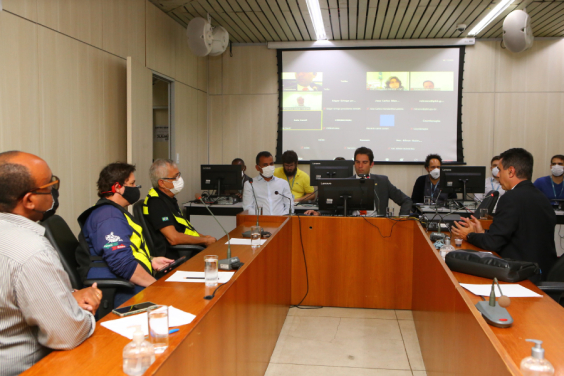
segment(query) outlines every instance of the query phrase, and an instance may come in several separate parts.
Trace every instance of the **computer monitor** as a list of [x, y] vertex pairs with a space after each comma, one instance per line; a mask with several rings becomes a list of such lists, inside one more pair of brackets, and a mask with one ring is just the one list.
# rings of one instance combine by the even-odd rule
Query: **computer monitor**
[[443, 193], [463, 193], [463, 199], [466, 200], [466, 193], [485, 193], [485, 188], [486, 168], [483, 166], [442, 166], [441, 171], [439, 187]]
[[374, 179], [352, 179], [320, 179], [318, 186], [319, 210], [329, 210], [336, 212], [342, 211], [345, 217], [351, 210], [374, 210]]
[[323, 179], [348, 178], [354, 175], [354, 161], [350, 160], [312, 160], [310, 163], [310, 186], [319, 186], [319, 179]]
[[242, 169], [241, 165], [201, 165], [201, 190], [215, 190], [217, 195], [220, 195], [227, 190], [242, 190]]

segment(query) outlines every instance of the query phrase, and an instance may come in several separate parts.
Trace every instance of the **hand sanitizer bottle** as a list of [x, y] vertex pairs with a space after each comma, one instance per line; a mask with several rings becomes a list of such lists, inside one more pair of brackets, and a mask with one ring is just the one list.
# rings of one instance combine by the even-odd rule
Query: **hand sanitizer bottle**
[[527, 357], [522, 360], [520, 367], [523, 376], [547, 376], [554, 375], [555, 371], [554, 368], [550, 362], [544, 358], [544, 353], [545, 351], [542, 347], [542, 341], [538, 340], [530, 339], [525, 340], [533, 343], [534, 341], [535, 345], [532, 349], [532, 356]]
[[140, 326], [136, 326], [132, 342], [126, 345], [123, 351], [123, 370], [125, 374], [132, 376], [142, 375], [155, 360], [155, 351], [153, 345], [144, 339], [144, 335]]
[[451, 237], [446, 237], [444, 243], [444, 244], [440, 249], [440, 254], [443, 259], [445, 259], [448, 252], [454, 251], [456, 249], [451, 245], [450, 238]]

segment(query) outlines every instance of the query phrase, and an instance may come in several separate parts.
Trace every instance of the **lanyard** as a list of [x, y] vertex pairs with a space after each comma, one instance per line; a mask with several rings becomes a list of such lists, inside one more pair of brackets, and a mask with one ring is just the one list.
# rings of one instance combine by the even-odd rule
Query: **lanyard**
[[[297, 170], [293, 177], [292, 182], [290, 186], [290, 187], [293, 192], [293, 188], [295, 181], [296, 176], [297, 174]], [[290, 184], [289, 178], [286, 175], [288, 183]]]
[[560, 193], [557, 197], [554, 183], [551, 176], [550, 178], [551, 182], [554, 195], [554, 197], [555, 199], [560, 197], [562, 194], [564, 190], [564, 183], [562, 184], [562, 188]]
[[494, 183], [494, 179], [492, 178], [490, 178], [491, 182], [492, 189], [495, 189], [497, 192], [501, 186], [501, 184], [499, 184], [498, 188], [495, 188]]
[[438, 186], [439, 182], [437, 182], [437, 184], [433, 186], [432, 182], [430, 180], [431, 192], [431, 197], [434, 198], [434, 194]]

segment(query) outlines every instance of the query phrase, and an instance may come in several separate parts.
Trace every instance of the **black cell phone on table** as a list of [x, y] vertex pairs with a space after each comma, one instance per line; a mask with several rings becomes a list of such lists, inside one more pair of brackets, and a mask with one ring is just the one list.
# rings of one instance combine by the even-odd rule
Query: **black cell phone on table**
[[112, 311], [115, 314], [121, 317], [132, 315], [139, 313], [144, 312], [149, 308], [157, 305], [157, 304], [150, 302], [145, 302], [137, 304], [120, 308], [117, 308]]
[[161, 271], [159, 272], [165, 274], [169, 272], [186, 261], [188, 261], [187, 260], [186, 256], [182, 256], [169, 265]]

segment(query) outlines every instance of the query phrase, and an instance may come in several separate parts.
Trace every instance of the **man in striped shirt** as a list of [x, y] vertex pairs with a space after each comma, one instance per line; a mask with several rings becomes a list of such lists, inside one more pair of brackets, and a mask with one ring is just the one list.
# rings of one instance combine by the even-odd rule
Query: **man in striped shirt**
[[73, 292], [68, 276], [64, 270], [57, 253], [44, 236], [45, 229], [36, 222], [45, 219], [54, 213], [57, 206], [59, 179], [53, 175], [46, 162], [34, 155], [16, 151], [0, 153], [0, 376], [17, 375], [29, 368], [52, 350], [65, 350], [75, 348], [93, 333], [95, 326], [94, 314], [98, 307], [102, 293], [95, 286]]

